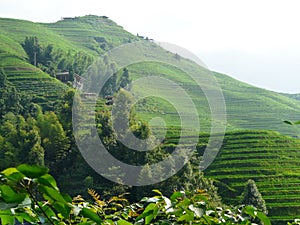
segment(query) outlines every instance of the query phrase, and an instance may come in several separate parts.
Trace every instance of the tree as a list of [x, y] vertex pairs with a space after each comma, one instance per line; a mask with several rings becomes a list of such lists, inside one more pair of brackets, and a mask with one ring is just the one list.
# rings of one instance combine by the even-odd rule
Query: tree
[[245, 189], [243, 195], [242, 204], [253, 206], [260, 210], [264, 213], [267, 214], [268, 211], [267, 210], [264, 199], [263, 200], [262, 196], [257, 187], [254, 180], [249, 179], [245, 187]]
[[21, 104], [20, 103], [20, 96], [14, 86], [13, 86], [8, 82], [7, 77], [4, 70], [2, 68], [0, 71], [0, 117], [7, 113], [11, 111], [17, 114], [18, 113], [19, 113], [22, 108]]
[[42, 145], [45, 150], [45, 161], [46, 165], [51, 166], [51, 169], [54, 169], [57, 162], [58, 162], [67, 156], [69, 148], [70, 148], [70, 143], [62, 126], [62, 125], [58, 119], [57, 115], [53, 112], [46, 112], [42, 117], [38, 118], [38, 125], [40, 129], [40, 133], [42, 140]]
[[27, 54], [29, 58], [29, 62], [33, 65], [37, 66], [37, 62], [42, 58], [42, 49], [39, 43], [39, 39], [36, 37], [26, 37], [24, 43], [22, 45]]
[[131, 81], [129, 77], [129, 72], [127, 68], [125, 68], [124, 67], [123, 72], [120, 79], [120, 87], [123, 88], [124, 88], [131, 83]]
[[0, 73], [0, 87], [1, 89], [6, 88], [8, 83], [6, 74], [5, 73], [3, 68], [1, 68]]
[[112, 95], [118, 90], [117, 83], [117, 75], [115, 72], [108, 80], [103, 87], [101, 91], [102, 95], [104, 96], [108, 95]]
[[41, 145], [40, 140], [37, 142], [36, 142], [30, 151], [28, 155], [28, 162], [30, 162], [30, 163], [42, 166], [44, 165], [44, 158], [45, 152], [44, 154], [44, 149]]

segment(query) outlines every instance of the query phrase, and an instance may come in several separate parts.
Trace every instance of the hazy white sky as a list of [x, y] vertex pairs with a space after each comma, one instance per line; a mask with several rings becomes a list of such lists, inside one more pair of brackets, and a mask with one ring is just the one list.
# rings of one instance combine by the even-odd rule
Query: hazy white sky
[[225, 73], [242, 81], [272, 90], [293, 93], [300, 93], [300, 12], [300, 0], [187, 0], [183, 1], [173, 0], [83, 0], [0, 0], [0, 17], [7, 17], [25, 19], [38, 22], [55, 22], [62, 17], [73, 16], [81, 16], [89, 14], [100, 15], [106, 15], [130, 32], [134, 34], [138, 33], [156, 40], [173, 43], [185, 48], [196, 54], [210, 69]]

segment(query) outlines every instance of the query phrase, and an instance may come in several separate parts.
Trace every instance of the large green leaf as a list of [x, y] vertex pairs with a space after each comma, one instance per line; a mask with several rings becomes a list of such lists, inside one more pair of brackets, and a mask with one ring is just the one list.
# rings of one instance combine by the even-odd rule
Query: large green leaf
[[38, 217], [34, 217], [34, 214], [30, 213], [32, 214], [24, 213], [18, 213], [18, 215], [16, 215], [16, 219], [21, 223], [25, 222], [23, 221], [30, 222], [30, 223], [37, 222], [39, 220]]
[[15, 223], [14, 218], [10, 210], [3, 210], [5, 211], [0, 211], [0, 215], [1, 223], [3, 225], [14, 225]]
[[15, 168], [8, 168], [1, 172], [4, 176], [5, 175], [6, 178], [13, 181], [18, 182], [25, 177], [24, 176], [22, 173], [21, 173]]
[[71, 207], [70, 207], [66, 204], [59, 202], [55, 202], [54, 204], [53, 202], [53, 206], [64, 218], [68, 218], [70, 214], [71, 210]]
[[0, 202], [0, 210], [5, 210], [16, 207], [17, 205], [18, 207], [18, 203], [8, 203], [1, 201]]
[[42, 176], [37, 179], [37, 182], [44, 185], [57, 189], [58, 189], [57, 186], [57, 184], [54, 178], [50, 174], [46, 174]]
[[177, 199], [182, 197], [183, 195], [183, 193], [179, 192], [175, 192], [171, 195], [170, 199], [173, 201], [175, 201]]
[[186, 214], [182, 215], [178, 218], [178, 222], [184, 222], [184, 221], [188, 223], [194, 220], [194, 214], [188, 211], [187, 210]]
[[38, 204], [40, 208], [42, 208], [45, 213], [46, 213], [49, 218], [51, 218], [56, 217], [56, 215], [52, 208], [53, 207], [51, 207], [47, 204], [45, 204], [41, 202], [38, 203]]
[[117, 225], [132, 225], [132, 224], [124, 220], [119, 220], [118, 222], [117, 220]]
[[261, 212], [257, 212], [257, 216], [264, 225], [271, 225], [270, 219], [263, 213]]
[[246, 206], [245, 205], [244, 212], [254, 218], [256, 217], [256, 212], [255, 208], [254, 208], [251, 206]]
[[52, 200], [53, 201], [57, 201], [62, 203], [66, 203], [65, 199], [64, 198], [59, 191], [55, 189], [44, 185], [40, 185], [39, 188], [39, 190], [43, 193], [45, 198], [50, 201]]
[[1, 185], [0, 188], [1, 196], [6, 203], [22, 203], [24, 200], [26, 196], [26, 194], [24, 193], [16, 193], [10, 186], [6, 185]]
[[95, 212], [90, 209], [86, 208], [83, 208], [80, 213], [81, 216], [85, 217], [90, 219], [98, 224], [101, 224], [102, 221], [100, 217]]
[[158, 208], [158, 206], [154, 203], [150, 203], [145, 209], [141, 215], [136, 218], [136, 221], [138, 221], [144, 218], [145, 218], [146, 225], [147, 224], [149, 224], [154, 217], [154, 210], [157, 214]]
[[48, 173], [48, 168], [36, 165], [31, 165], [23, 164], [17, 167], [18, 172], [19, 171], [25, 175], [26, 177], [31, 178], [38, 178]]

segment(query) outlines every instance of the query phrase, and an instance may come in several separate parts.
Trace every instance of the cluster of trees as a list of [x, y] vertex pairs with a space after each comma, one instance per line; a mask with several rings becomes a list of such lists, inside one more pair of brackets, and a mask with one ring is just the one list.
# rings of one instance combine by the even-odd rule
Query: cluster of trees
[[30, 163], [40, 165], [46, 165], [54, 169], [60, 160], [67, 156], [70, 144], [65, 132], [57, 116], [54, 112], [48, 112], [42, 113], [41, 108], [37, 106], [36, 117], [29, 117], [25, 119], [22, 115], [16, 115], [11, 112], [4, 115], [1, 120], [0, 131], [0, 158], [1, 162], [0, 165], [1, 169], [11, 166], [15, 166], [24, 163]]
[[103, 87], [101, 91], [101, 95], [103, 96], [112, 95], [116, 94], [121, 88], [130, 88], [131, 80], [129, 76], [129, 72], [127, 68], [124, 68], [121, 74], [115, 73], [110, 77]]
[[18, 112], [17, 113], [21, 111], [22, 107], [20, 103], [20, 97], [16, 90], [14, 86], [13, 86], [8, 82], [7, 77], [3, 68], [1, 69], [0, 70], [0, 117], [5, 114], [11, 111], [16, 112]]
[[[70, 50], [66, 51], [59, 49], [54, 49], [52, 44], [46, 46], [42, 46], [38, 38], [39, 37], [26, 37], [24, 42], [22, 45], [28, 56], [28, 60], [31, 64], [40, 68], [45, 72], [51, 75], [51, 76], [55, 76], [56, 72], [61, 71], [68, 71], [71, 75], [75, 73], [82, 74], [93, 61], [93, 57], [90, 56], [82, 52], [75, 52]], [[72, 82], [72, 77], [70, 79]]]

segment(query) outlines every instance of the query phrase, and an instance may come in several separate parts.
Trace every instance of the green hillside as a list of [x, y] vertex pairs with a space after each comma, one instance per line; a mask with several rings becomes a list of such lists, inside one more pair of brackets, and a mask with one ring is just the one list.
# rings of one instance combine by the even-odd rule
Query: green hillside
[[[255, 180], [260, 191], [266, 201], [271, 218], [275, 221], [289, 220], [300, 214], [300, 194], [299, 187], [300, 167], [299, 160], [300, 140], [282, 135], [298, 136], [300, 132], [299, 127], [284, 124], [282, 120], [299, 120], [300, 105], [296, 95], [286, 95], [255, 87], [236, 80], [226, 75], [218, 73], [212, 73], [221, 87], [225, 99], [227, 114], [227, 133], [221, 150], [215, 162], [207, 169], [206, 174], [217, 181], [220, 192], [227, 203], [237, 203], [246, 181], [251, 178]], [[106, 17], [86, 16], [85, 17], [67, 18], [52, 24], [44, 24], [12, 19], [0, 19], [0, 69], [3, 69], [9, 80], [20, 92], [28, 96], [32, 96], [34, 102], [50, 107], [54, 105], [68, 86], [42, 70], [43, 68], [35, 67], [28, 62], [28, 56], [22, 46], [26, 37], [37, 36], [42, 46], [53, 45], [53, 50], [58, 61], [64, 56], [68, 60], [77, 56], [87, 64], [91, 62], [106, 51], [118, 46], [142, 39], [129, 33]], [[185, 72], [174, 66], [156, 62], [144, 62], [128, 66], [129, 75], [134, 82], [138, 78], [156, 75], [171, 80], [182, 87], [196, 105], [202, 132], [209, 132], [211, 123], [211, 117], [208, 103], [202, 90]], [[134, 106], [137, 114], [141, 119], [150, 121], [154, 117], [163, 117], [169, 129], [163, 147], [171, 152], [177, 143], [180, 130], [180, 119], [173, 105], [161, 98], [149, 97]], [[188, 60], [180, 57], [180, 61], [201, 75], [203, 68]], [[208, 135], [202, 133], [197, 149], [202, 155]], [[185, 97], [175, 95], [171, 98], [176, 104], [183, 105], [187, 102]], [[137, 85], [133, 90], [147, 95], [154, 91]], [[177, 56], [160, 48], [158, 53], [167, 58], [173, 58]], [[186, 135], [186, 143], [199, 137]], [[73, 62], [70, 68], [74, 70], [82, 66]], [[167, 88], [158, 82], [156, 88], [161, 89]], [[155, 126], [157, 132], [161, 132], [161, 126]], [[185, 115], [189, 117], [189, 110], [187, 106]], [[87, 68], [81, 67], [82, 72]]]
[[300, 140], [280, 135], [279, 133], [267, 131], [249, 131], [239, 131], [227, 133], [222, 147], [217, 158], [205, 172], [206, 175], [216, 180], [216, 183], [219, 188], [219, 192], [222, 196], [225, 202], [234, 204], [239, 203], [241, 194], [248, 179], [253, 179], [256, 183], [266, 202], [270, 218], [275, 222], [280, 223], [286, 220], [291, 220], [300, 214], [300, 191], [299, 187], [300, 183], [300, 166], [299, 162], [300, 152]]
[[[79, 52], [83, 55], [94, 57], [114, 47], [141, 39], [129, 33], [106, 17], [88, 16], [84, 17], [66, 18], [55, 23], [47, 24], [39, 24], [26, 21], [11, 19], [0, 19], [1, 39], [0, 45], [1, 59], [1, 67], [3, 67], [9, 78], [20, 90], [24, 91], [35, 92], [51, 100], [59, 95], [59, 90], [64, 89], [65, 85], [57, 82], [46, 74], [28, 64], [26, 61], [27, 56], [20, 44], [24, 42], [26, 36], [37, 36], [43, 46], [53, 44], [54, 51], [67, 52], [73, 52], [71, 56]], [[279, 131], [284, 134], [297, 135], [300, 131], [295, 128], [281, 123], [284, 120], [293, 120], [297, 119], [300, 106], [296, 100], [290, 98], [277, 93], [254, 87], [238, 81], [222, 74], [214, 73], [217, 80], [221, 86], [226, 102], [228, 121], [228, 130], [241, 129], [263, 129]], [[200, 120], [202, 132], [210, 130], [210, 111], [205, 97], [196, 83], [181, 71], [169, 65], [154, 63], [142, 63], [133, 65], [129, 67], [129, 74], [134, 79], [142, 76], [157, 75], [170, 79], [179, 84], [184, 88], [196, 104]], [[145, 103], [146, 107], [140, 107], [139, 113], [142, 118], [147, 119], [157, 116], [161, 116], [172, 124], [172, 126], [179, 126], [179, 121], [169, 104], [160, 104], [161, 100], [155, 99], [149, 99]], [[201, 74], [201, 68], [195, 64], [190, 64]], [[36, 87], [34, 91], [29, 88], [32, 84]], [[175, 57], [171, 53], [166, 57]], [[47, 90], [41, 92], [40, 89]], [[54, 86], [49, 89], [48, 86]]]
[[83, 49], [88, 52], [92, 54], [100, 54], [114, 47], [127, 43], [138, 40], [138, 38], [126, 31], [120, 26], [111, 20], [106, 17], [101, 17], [89, 15], [89, 16], [70, 18], [64, 19], [55, 23], [49, 24], [42, 24], [40, 25], [55, 33], [63, 37], [70, 42], [79, 49]]
[[[243, 129], [272, 130], [288, 135], [297, 136], [300, 132], [298, 128], [283, 124], [282, 120], [297, 120], [299, 115], [300, 106], [298, 101], [274, 92], [252, 86], [234, 79], [223, 74], [217, 73], [213, 74], [221, 87], [225, 100], [227, 115], [227, 130]], [[172, 66], [164, 64], [152, 63], [145, 63], [141, 64], [136, 64], [129, 67], [129, 71], [134, 80], [142, 76], [157, 75], [169, 79], [181, 85], [187, 92], [196, 105], [198, 112], [202, 131], [209, 131], [210, 127], [210, 109], [204, 94], [194, 81], [183, 72]], [[180, 126], [180, 121], [176, 113], [175, 109], [161, 100], [152, 98], [142, 104], [137, 106], [137, 111], [139, 111], [143, 118], [151, 119], [154, 116], [161, 116], [166, 122], [175, 126]], [[185, 101], [184, 97], [175, 96], [179, 104]], [[147, 90], [141, 87], [141, 91], [147, 94]]]
[[[237, 205], [241, 203], [241, 195], [248, 180], [253, 179], [256, 183], [266, 203], [269, 212], [269, 216], [272, 220], [274, 224], [283, 224], [296, 218], [300, 212], [300, 191], [299, 187], [300, 183], [300, 164], [299, 160], [300, 154], [300, 140], [281, 135], [278, 132], [266, 131], [240, 130], [238, 131], [228, 132], [225, 136], [223, 144], [216, 159], [204, 172], [205, 176], [209, 177], [215, 180], [215, 185], [219, 188], [218, 192], [222, 197], [223, 201], [227, 204]], [[208, 140], [208, 134], [201, 133], [197, 149], [198, 153], [202, 155]], [[174, 135], [165, 140], [164, 147], [168, 151], [172, 150], [177, 143], [178, 138]], [[189, 136], [186, 141], [186, 143], [199, 137]]]
[[0, 68], [2, 68], [7, 76], [9, 81], [22, 93], [33, 98], [33, 101], [42, 105], [53, 106], [63, 91], [67, 89], [67, 86], [27, 62], [27, 55], [21, 45], [24, 41], [26, 36], [39, 35], [44, 42], [48, 41], [53, 44], [57, 38], [57, 35], [53, 34], [45, 29], [43, 29], [38, 25], [30, 22], [10, 19], [0, 19], [0, 27], [1, 31], [0, 40]]
[[94, 57], [112, 48], [121, 44], [130, 42], [139, 39], [125, 31], [119, 26], [109, 19], [104, 17], [87, 16], [85, 17], [80, 17], [68, 20], [63, 20], [53, 24], [42, 24], [21, 20], [0, 18], [0, 25], [1, 32], [0, 37], [0, 68], [3, 68], [9, 80], [21, 92], [29, 96], [34, 96], [33, 101], [46, 105], [51, 106], [55, 105], [55, 102], [68, 87], [40, 69], [33, 66], [27, 61], [28, 57], [22, 46], [26, 37], [37, 37], [42, 46], [52, 45], [54, 53], [59, 56], [65, 54], [70, 58], [79, 53], [79, 57]]
[[[215, 73], [217, 79], [222, 88], [226, 103], [228, 120], [230, 125], [237, 128], [250, 129], [258, 129], [278, 131], [283, 134], [289, 134], [291, 127], [282, 123], [286, 118], [289, 120], [297, 120], [299, 116], [299, 102], [284, 96], [278, 93], [255, 87], [236, 80], [223, 74]], [[293, 135], [297, 136], [299, 134], [299, 130], [295, 130]]]

